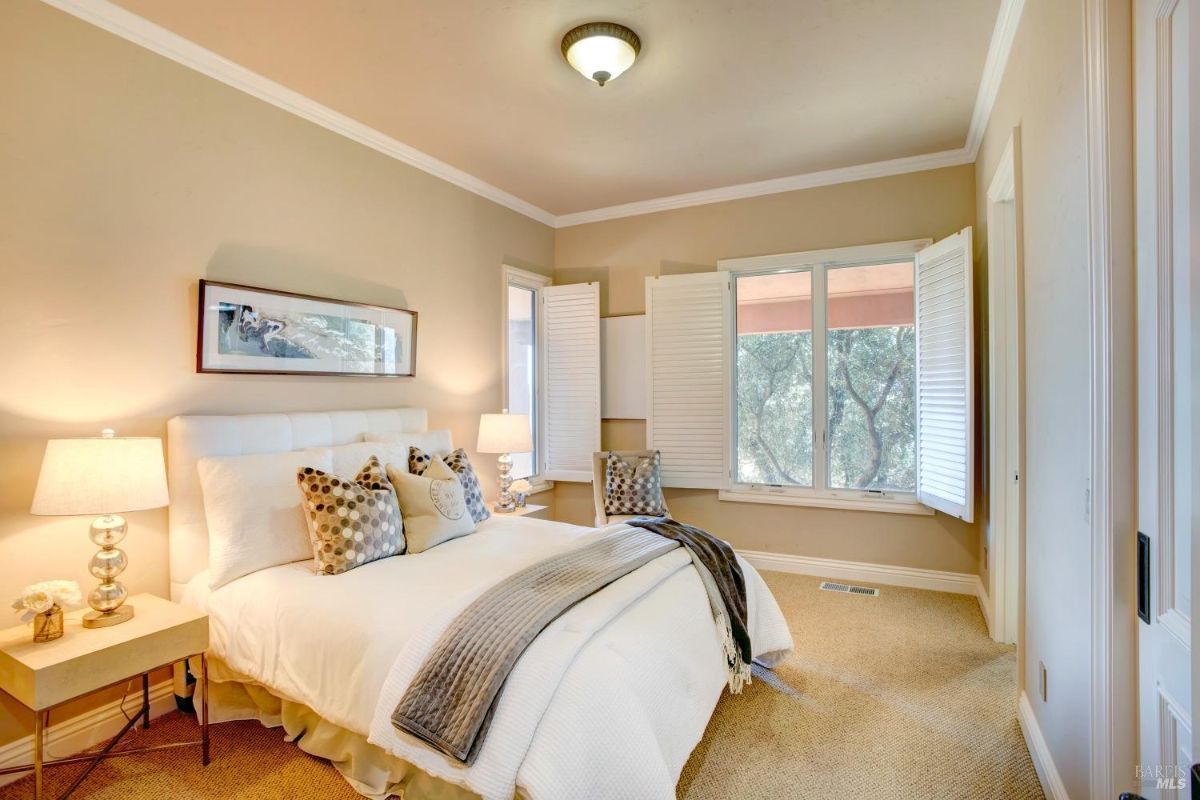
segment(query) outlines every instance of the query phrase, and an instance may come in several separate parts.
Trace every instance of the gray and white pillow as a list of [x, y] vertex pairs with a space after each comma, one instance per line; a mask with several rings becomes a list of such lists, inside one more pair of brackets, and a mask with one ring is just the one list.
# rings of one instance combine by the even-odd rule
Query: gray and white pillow
[[[466, 505], [474, 522], [479, 523], [489, 518], [490, 513], [484, 500], [481, 485], [464, 449], [458, 448], [442, 458], [445, 463], [456, 475], [463, 488]], [[423, 475], [430, 464], [433, 456], [417, 446], [410, 446], [408, 467], [410, 474]]]
[[638, 457], [634, 465], [615, 453], [609, 453], [606, 464], [605, 515], [651, 515], [658, 516], [666, 514], [665, 503], [661, 487], [660, 467], [662, 458], [656, 450], [653, 455]]

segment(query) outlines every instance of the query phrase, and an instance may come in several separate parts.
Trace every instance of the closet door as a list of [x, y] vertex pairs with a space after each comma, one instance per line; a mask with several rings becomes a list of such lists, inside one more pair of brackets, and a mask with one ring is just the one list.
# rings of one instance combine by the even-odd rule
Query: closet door
[[541, 371], [543, 382], [542, 438], [545, 455], [541, 476], [549, 480], [590, 482], [592, 477], [592, 453], [600, 449], [600, 353], [599, 286], [595, 283], [544, 287], [541, 291], [540, 333], [542, 342]]

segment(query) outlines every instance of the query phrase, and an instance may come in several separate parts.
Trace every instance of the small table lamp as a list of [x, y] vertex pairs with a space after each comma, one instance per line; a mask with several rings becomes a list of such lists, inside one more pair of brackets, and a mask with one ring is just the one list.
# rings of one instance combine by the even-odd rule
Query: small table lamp
[[123, 604], [129, 592], [116, 578], [128, 565], [126, 554], [116, 546], [126, 535], [126, 521], [115, 513], [163, 507], [169, 503], [161, 438], [117, 438], [111, 429], [105, 429], [100, 438], [58, 439], [48, 441], [31, 510], [34, 515], [99, 515], [91, 525], [89, 536], [102, 549], [91, 558], [88, 570], [102, 582], [89, 593], [88, 602], [93, 610], [83, 617], [83, 627], [96, 628], [119, 624], [133, 618], [134, 608]]
[[513, 462], [510, 454], [533, 451], [533, 448], [529, 414], [510, 414], [506, 413], [486, 413], [481, 415], [477, 446], [477, 451], [481, 453], [500, 454], [498, 460], [500, 495], [494, 510], [500, 513], [512, 512], [516, 507], [510, 490], [512, 480], [510, 474]]

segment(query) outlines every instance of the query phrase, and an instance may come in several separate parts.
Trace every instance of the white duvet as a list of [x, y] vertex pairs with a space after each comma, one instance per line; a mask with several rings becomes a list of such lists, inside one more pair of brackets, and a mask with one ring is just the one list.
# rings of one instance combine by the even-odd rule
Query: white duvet
[[[210, 593], [196, 580], [184, 600], [206, 608], [210, 616], [212, 652], [235, 670], [293, 700], [431, 774], [470, 788], [488, 800], [510, 799], [518, 787], [532, 800], [570, 800], [574, 798], [673, 798], [679, 773], [701, 736], [727, 679], [721, 641], [703, 585], [685, 549], [676, 549], [574, 606], [534, 641], [515, 667], [501, 693], [487, 738], [473, 766], [465, 767], [391, 727], [389, 717], [413, 674], [450, 620], [476, 596], [508, 574], [599, 535], [595, 529], [524, 518], [492, 517], [477, 532], [420, 554], [380, 560], [335, 577], [314, 575], [307, 562], [271, 568], [237, 580]], [[793, 645], [779, 607], [755, 569], [741, 560], [747, 583], [750, 631], [755, 658], [770, 667]]]

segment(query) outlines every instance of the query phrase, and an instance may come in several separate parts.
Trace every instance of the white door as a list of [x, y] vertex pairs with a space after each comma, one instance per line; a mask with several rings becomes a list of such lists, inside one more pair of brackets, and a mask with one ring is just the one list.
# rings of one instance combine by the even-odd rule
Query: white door
[[1184, 798], [1191, 795], [1189, 768], [1196, 754], [1192, 719], [1192, 552], [1195, 530], [1192, 473], [1196, 439], [1192, 416], [1194, 365], [1192, 326], [1197, 311], [1193, 276], [1190, 214], [1192, 181], [1190, 160], [1197, 151], [1189, 115], [1197, 86], [1189, 83], [1190, 37], [1197, 0], [1137, 0], [1135, 15], [1135, 65], [1138, 315], [1138, 520], [1149, 581], [1139, 583], [1139, 665], [1140, 793], [1149, 798]]

